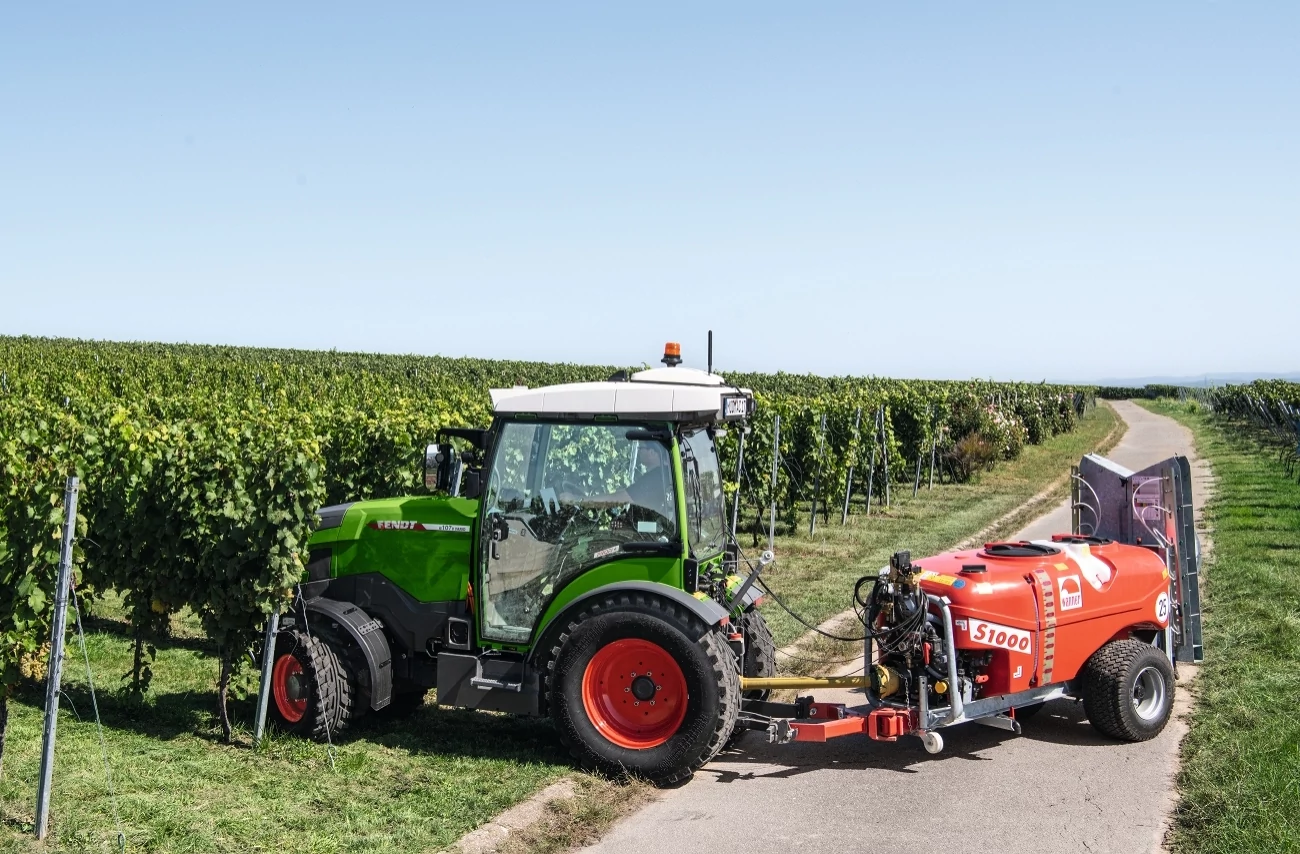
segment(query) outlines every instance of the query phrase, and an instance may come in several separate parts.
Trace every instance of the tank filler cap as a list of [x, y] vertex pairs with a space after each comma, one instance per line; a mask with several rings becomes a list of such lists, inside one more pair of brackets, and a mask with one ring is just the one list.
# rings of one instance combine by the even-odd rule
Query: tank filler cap
[[986, 543], [980, 556], [998, 558], [1040, 558], [1062, 553], [1061, 549], [1045, 544], [1021, 541], [1015, 542]]
[[1108, 538], [1090, 535], [1074, 534], [1056, 534], [1051, 537], [1053, 543], [1060, 543], [1074, 545], [1090, 545], [1103, 546], [1111, 544], [1114, 541]]

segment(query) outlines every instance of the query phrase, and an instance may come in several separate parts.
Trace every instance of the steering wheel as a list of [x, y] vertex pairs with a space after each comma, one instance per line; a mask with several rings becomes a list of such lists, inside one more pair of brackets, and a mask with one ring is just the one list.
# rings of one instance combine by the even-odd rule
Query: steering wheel
[[571, 496], [581, 496], [585, 491], [578, 485], [571, 481], [566, 479], [562, 479], [557, 484], [559, 494], [567, 494]]

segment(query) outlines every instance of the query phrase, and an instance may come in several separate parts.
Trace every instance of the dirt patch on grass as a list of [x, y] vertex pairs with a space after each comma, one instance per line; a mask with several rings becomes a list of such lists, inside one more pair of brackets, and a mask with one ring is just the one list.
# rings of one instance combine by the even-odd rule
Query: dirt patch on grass
[[650, 784], [632, 779], [614, 780], [592, 775], [582, 775], [571, 781], [572, 793], [569, 797], [552, 799], [545, 802], [532, 822], [511, 832], [495, 850], [501, 854], [556, 854], [576, 849], [596, 842], [616, 822], [654, 799], [658, 793]]

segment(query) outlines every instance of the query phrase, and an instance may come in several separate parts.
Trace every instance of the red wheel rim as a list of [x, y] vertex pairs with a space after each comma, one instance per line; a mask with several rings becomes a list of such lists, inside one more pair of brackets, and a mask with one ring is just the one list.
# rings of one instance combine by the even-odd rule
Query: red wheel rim
[[272, 689], [278, 711], [285, 720], [291, 723], [297, 723], [304, 717], [307, 707], [307, 695], [303, 668], [297, 658], [290, 654], [286, 654], [279, 657], [275, 663], [272, 675]]
[[653, 642], [640, 639], [622, 639], [610, 643], [595, 654], [586, 667], [583, 678], [583, 704], [588, 717], [602, 735], [616, 745], [630, 749], [649, 749], [665, 743], [679, 728], [685, 717], [688, 697], [686, 682], [680, 666], [668, 652]]

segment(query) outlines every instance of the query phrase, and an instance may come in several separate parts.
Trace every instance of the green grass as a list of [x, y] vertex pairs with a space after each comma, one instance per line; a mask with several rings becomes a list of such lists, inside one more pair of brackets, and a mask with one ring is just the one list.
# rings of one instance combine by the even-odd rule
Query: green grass
[[1165, 401], [1141, 404], [1155, 412], [1175, 418], [1194, 432], [1199, 454], [1210, 462], [1216, 479], [1216, 493], [1205, 509], [1214, 549], [1206, 567], [1204, 613], [1206, 660], [1194, 684], [1196, 702], [1183, 746], [1173, 849], [1188, 854], [1300, 851], [1300, 486], [1277, 461], [1276, 454], [1244, 425], [1228, 424], [1187, 405]]
[[[262, 750], [253, 750], [247, 729], [254, 715], [254, 671], [239, 677], [231, 717], [244, 726], [233, 745], [223, 745], [212, 712], [218, 669], [216, 651], [201, 637], [193, 618], [175, 620], [173, 641], [160, 645], [152, 687], [143, 704], [130, 698], [119, 678], [131, 669], [131, 646], [119, 603], [110, 596], [96, 606], [98, 617], [88, 625], [88, 644], [105, 725], [104, 734], [128, 851], [169, 852], [410, 852], [435, 850], [453, 844], [461, 835], [565, 775], [577, 776], [580, 798], [551, 810], [543, 828], [512, 843], [513, 848], [557, 850], [587, 840], [645, 797], [644, 787], [622, 786], [576, 773], [548, 722], [427, 706], [413, 718], [401, 722], [366, 719], [337, 749], [336, 767], [331, 771], [324, 746], [276, 735]], [[840, 527], [837, 517], [814, 537], [795, 535], [778, 540], [779, 561], [769, 576], [775, 589], [815, 622], [846, 609], [855, 579], [885, 563], [893, 550], [909, 548], [918, 555], [947, 548], [989, 525], [1066, 474], [1069, 465], [1114, 433], [1118, 419], [1108, 407], [1089, 412], [1074, 433], [1057, 437], [967, 485], [943, 485], [912, 499], [909, 490], [900, 491], [890, 511]], [[48, 845], [32, 840], [42, 698], [35, 687], [22, 692], [10, 702], [11, 717], [0, 790], [0, 852], [114, 851], [116, 834], [80, 652], [74, 646], [66, 663], [52, 804], [53, 838]], [[799, 636], [803, 628], [773, 606], [765, 607], [782, 644]]]
[[[239, 734], [235, 745], [223, 745], [212, 712], [218, 660], [202, 639], [183, 637], [159, 650], [152, 689], [144, 705], [130, 699], [116, 678], [130, 670], [131, 648], [123, 622], [100, 618], [88, 638], [122, 822], [131, 851], [205, 852], [222, 851], [364, 852], [421, 851], [453, 844], [460, 835], [573, 770], [547, 722], [427, 706], [413, 718], [397, 723], [365, 720], [355, 736], [337, 747], [336, 768], [331, 771], [325, 747], [291, 737], [277, 736], [263, 750], [253, 751], [247, 730]], [[80, 652], [65, 664], [65, 699], [61, 704], [52, 807], [55, 851], [111, 851], [116, 835]], [[0, 791], [0, 851], [50, 851], [29, 840], [34, 818], [42, 700], [33, 690], [11, 701], [10, 730]], [[255, 685], [249, 672], [240, 683], [243, 697], [234, 704], [232, 716], [243, 723], [252, 721]]]

